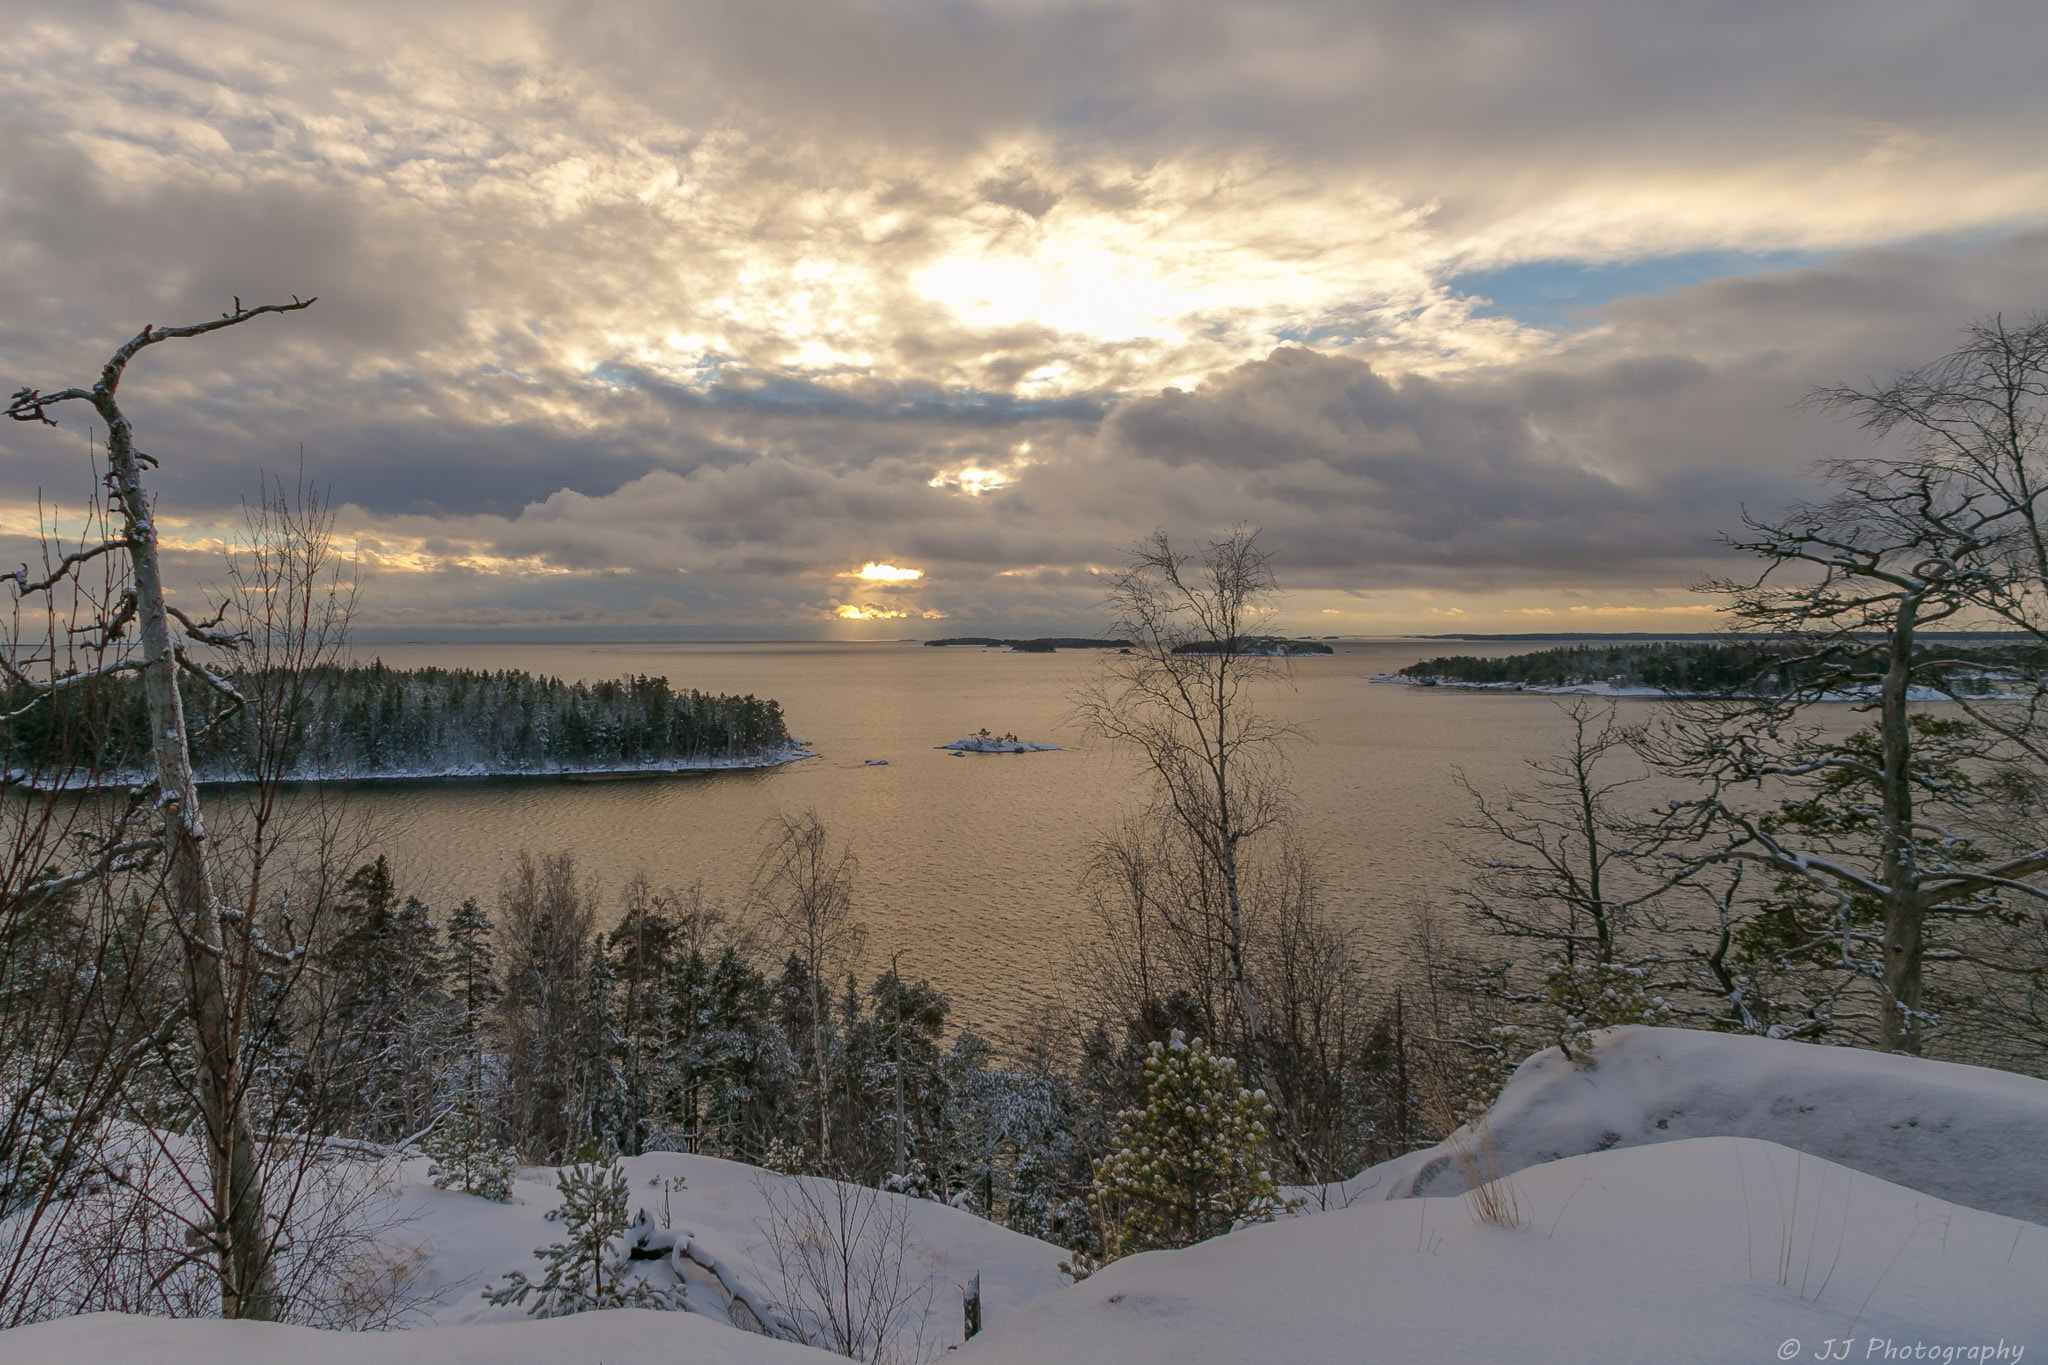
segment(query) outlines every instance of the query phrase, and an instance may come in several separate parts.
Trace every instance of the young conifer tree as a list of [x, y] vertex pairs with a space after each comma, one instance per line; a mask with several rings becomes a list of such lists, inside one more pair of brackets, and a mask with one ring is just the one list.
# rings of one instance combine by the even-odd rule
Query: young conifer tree
[[563, 1203], [551, 1216], [564, 1224], [565, 1240], [534, 1250], [546, 1268], [542, 1280], [535, 1284], [522, 1272], [513, 1272], [503, 1288], [485, 1290], [485, 1297], [496, 1306], [531, 1303], [527, 1313], [534, 1317], [553, 1317], [600, 1309], [627, 1307], [662, 1309], [673, 1306], [670, 1297], [629, 1272], [630, 1258], [621, 1238], [627, 1226], [627, 1181], [623, 1170], [615, 1160], [608, 1165], [586, 1164], [563, 1169], [559, 1180]]
[[422, 1142], [422, 1149], [433, 1162], [432, 1179], [437, 1188], [454, 1189], [500, 1203], [510, 1202], [512, 1174], [516, 1166], [516, 1154], [497, 1137], [503, 1124], [482, 1095], [467, 1087], [457, 1093], [448, 1112]]
[[1168, 1043], [1153, 1042], [1145, 1065], [1146, 1105], [1118, 1116], [1115, 1152], [1095, 1163], [1095, 1194], [1101, 1217], [1105, 1259], [1151, 1250], [1185, 1246], [1226, 1232], [1241, 1222], [1269, 1221], [1283, 1206], [1263, 1152], [1274, 1110], [1262, 1091], [1246, 1090], [1238, 1082], [1235, 1060], [1211, 1053], [1199, 1037], [1191, 1043], [1176, 1029]]

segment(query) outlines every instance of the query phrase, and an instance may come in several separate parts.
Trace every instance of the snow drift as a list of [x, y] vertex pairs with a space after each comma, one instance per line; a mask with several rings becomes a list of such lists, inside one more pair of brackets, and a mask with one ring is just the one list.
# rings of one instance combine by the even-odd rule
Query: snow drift
[[1379, 1202], [1248, 1228], [1183, 1250], [1134, 1256], [1012, 1315], [954, 1355], [963, 1365], [1042, 1365], [1043, 1361], [1157, 1365], [1261, 1361], [1303, 1365], [1373, 1365], [1416, 1362], [1703, 1365], [1813, 1358], [1825, 1341], [1853, 1340], [1848, 1360], [1884, 1359], [1884, 1348], [2005, 1346], [2035, 1357], [2048, 1349], [2048, 1233], [2028, 1223], [1963, 1208], [1770, 1143], [1710, 1137], [1599, 1153], [1528, 1169], [1514, 1178], [1522, 1220], [1512, 1228], [1477, 1221], [1462, 1197]]
[[[1489, 1112], [1483, 1137], [1464, 1135], [1470, 1150], [1484, 1148], [1488, 1173], [1508, 1173], [1590, 1152], [1698, 1137], [1731, 1136], [1761, 1139], [1966, 1206], [2048, 1224], [2048, 1081], [1995, 1070], [1865, 1051], [1690, 1030], [1630, 1026], [1592, 1034], [1588, 1066], [1577, 1065], [1552, 1048], [1524, 1061]], [[1464, 1164], [1448, 1144], [1382, 1163], [1330, 1192], [1332, 1203], [1461, 1194], [1471, 1184]]]

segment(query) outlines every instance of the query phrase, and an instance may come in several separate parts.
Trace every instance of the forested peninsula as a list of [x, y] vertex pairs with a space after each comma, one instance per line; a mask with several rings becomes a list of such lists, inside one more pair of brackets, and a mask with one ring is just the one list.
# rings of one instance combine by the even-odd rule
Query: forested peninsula
[[[203, 781], [240, 782], [267, 775], [297, 781], [609, 774], [768, 766], [804, 755], [788, 734], [780, 706], [772, 699], [674, 689], [665, 677], [634, 676], [586, 684], [516, 670], [396, 669], [377, 663], [322, 667], [295, 674], [281, 670], [229, 672], [222, 680], [242, 698], [240, 704], [197, 676], [182, 678], [195, 769]], [[149, 767], [149, 728], [143, 685], [132, 675], [116, 675], [89, 687], [64, 691], [9, 722], [7, 766], [27, 780], [69, 784], [124, 780]]]
[[[1780, 640], [1670, 641], [1572, 645], [1504, 657], [1446, 656], [1421, 661], [1374, 680], [1418, 685], [1513, 690], [1603, 691], [1621, 694], [1688, 696], [1783, 694], [1830, 684], [1844, 671], [1846, 657], [1840, 647], [1802, 652], [1795, 643]], [[1925, 636], [1917, 652], [1922, 667], [1947, 660], [1944, 679], [1956, 693], [1984, 695], [1998, 691], [2001, 677], [2016, 669], [2039, 667], [2039, 648], [1982, 636], [1948, 638]]]

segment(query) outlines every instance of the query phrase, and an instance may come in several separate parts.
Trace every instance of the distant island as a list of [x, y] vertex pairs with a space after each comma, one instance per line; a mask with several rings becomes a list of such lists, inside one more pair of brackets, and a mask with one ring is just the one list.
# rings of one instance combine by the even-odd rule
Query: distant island
[[[637, 676], [585, 684], [513, 670], [394, 669], [378, 663], [320, 668], [300, 679], [297, 704], [287, 704], [293, 681], [283, 673], [229, 673], [226, 679], [252, 703], [239, 708], [184, 679], [194, 765], [203, 782], [244, 783], [258, 776], [258, 755], [269, 746], [291, 755], [281, 775], [286, 781], [325, 781], [611, 775], [767, 767], [809, 756], [790, 736], [776, 700], [673, 689], [666, 678]], [[130, 674], [89, 690], [59, 692], [56, 707], [39, 706], [11, 722], [7, 766], [66, 785], [131, 779], [149, 766], [149, 728], [141, 686]], [[270, 718], [286, 715], [289, 734], [280, 745]]]
[[1132, 646], [1128, 640], [1078, 637], [1041, 637], [1029, 639], [1015, 639], [991, 637], [950, 637], [925, 641], [925, 647], [971, 646], [1007, 648], [1016, 652], [1048, 653], [1060, 649], [1127, 649]]
[[1275, 636], [1247, 636], [1228, 641], [1199, 641], [1181, 645], [1173, 651], [1178, 654], [1209, 654], [1226, 653], [1239, 656], [1269, 656], [1334, 655], [1333, 646], [1311, 639], [1291, 639]]

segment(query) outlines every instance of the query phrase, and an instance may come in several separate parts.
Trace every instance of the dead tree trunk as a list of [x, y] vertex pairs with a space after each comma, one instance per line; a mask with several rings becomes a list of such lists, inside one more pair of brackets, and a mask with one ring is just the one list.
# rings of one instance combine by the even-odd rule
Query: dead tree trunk
[[121, 534], [107, 545], [127, 552], [133, 588], [104, 629], [118, 637], [126, 616], [136, 624], [141, 654], [131, 669], [142, 674], [148, 710], [157, 799], [163, 822], [163, 892], [171, 923], [180, 941], [195, 1064], [194, 1097], [201, 1119], [209, 1168], [209, 1239], [218, 1274], [224, 1318], [272, 1319], [279, 1308], [256, 1136], [246, 1102], [240, 1031], [229, 975], [229, 956], [208, 862], [206, 838], [177, 674], [181, 668], [202, 674], [215, 686], [226, 687], [186, 655], [181, 639], [222, 644], [206, 623], [194, 622], [166, 603], [153, 510], [141, 477], [142, 465], [156, 462], [135, 448], [132, 426], [119, 407], [116, 392], [130, 360], [150, 344], [225, 329], [261, 315], [302, 310], [314, 299], [234, 310], [214, 321], [178, 328], [145, 327], [110, 358], [93, 388], [43, 393], [25, 388], [12, 396], [7, 415], [17, 420], [54, 424], [45, 409], [70, 400], [88, 403], [106, 425], [110, 485], [122, 522]]

